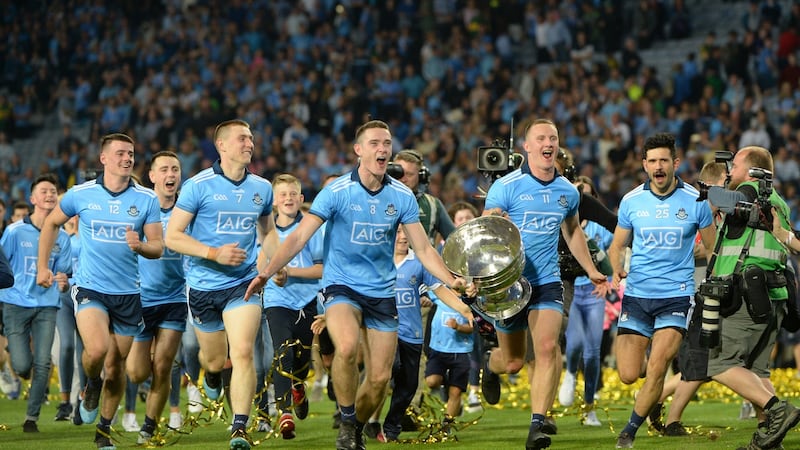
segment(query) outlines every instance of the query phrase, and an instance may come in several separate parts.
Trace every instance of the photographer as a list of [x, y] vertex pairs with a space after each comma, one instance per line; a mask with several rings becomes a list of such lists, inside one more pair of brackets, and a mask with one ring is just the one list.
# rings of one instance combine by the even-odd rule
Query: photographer
[[455, 228], [441, 200], [420, 190], [420, 186], [428, 183], [430, 173], [423, 163], [422, 157], [417, 151], [407, 149], [399, 152], [394, 158], [393, 162], [388, 171], [390, 175], [400, 181], [415, 193], [419, 207], [420, 221], [432, 244], [437, 244], [436, 238], [437, 232], [445, 240]]
[[[387, 173], [392, 177], [398, 180], [414, 193], [419, 207], [419, 216], [420, 222], [432, 245], [437, 245], [439, 241], [436, 234], [441, 235], [441, 239], [446, 239], [455, 228], [454, 224], [441, 200], [430, 194], [423, 192], [420, 186], [428, 184], [431, 174], [427, 167], [423, 164], [423, 159], [420, 153], [412, 149], [404, 149], [396, 154], [387, 169]], [[430, 336], [431, 321], [433, 317], [431, 307], [427, 306], [421, 309], [424, 328], [424, 348], [428, 348]], [[422, 399], [422, 389], [424, 383], [420, 383], [414, 398]]]
[[[771, 174], [773, 162], [770, 152], [762, 147], [749, 146], [741, 149], [735, 154], [731, 167], [728, 189], [707, 186], [708, 201], [726, 214], [716, 245], [712, 263], [714, 275], [699, 290], [705, 297], [703, 333], [710, 341], [710, 347], [716, 347], [713, 337], [719, 336], [719, 348], [712, 351], [708, 364], [708, 376], [733, 390], [757, 407], [759, 414], [759, 427], [748, 448], [778, 448], [784, 437], [800, 420], [800, 411], [788, 402], [779, 400], [769, 379], [769, 354], [775, 342], [778, 326], [784, 315], [787, 296], [786, 280], [783, 274], [787, 257], [784, 246], [771, 234], [773, 205], [784, 217], [788, 216], [788, 207], [782, 198], [771, 189]], [[717, 325], [715, 314], [708, 314], [709, 298], [719, 301], [721, 318]], [[731, 284], [727, 289], [708, 290], [710, 284], [722, 285], [730, 274]], [[716, 295], [714, 292], [730, 291], [733, 295]]]

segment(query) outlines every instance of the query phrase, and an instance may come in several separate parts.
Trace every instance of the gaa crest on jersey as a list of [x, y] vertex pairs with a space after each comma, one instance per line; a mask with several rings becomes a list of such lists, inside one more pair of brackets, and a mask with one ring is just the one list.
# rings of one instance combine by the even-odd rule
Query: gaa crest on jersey
[[562, 207], [563, 208], [568, 208], [569, 205], [567, 200], [566, 195], [562, 194], [559, 198], [558, 203], [558, 205]]
[[413, 286], [414, 286], [418, 284], [418, 279], [416, 275], [413, 275], [409, 278], [408, 283]]
[[136, 217], [138, 216], [140, 212], [136, 206], [134, 205], [132, 205], [127, 211], [128, 215], [132, 217]]
[[56, 254], [61, 252], [61, 248], [59, 244], [58, 243], [54, 243], [51, 253]]
[[676, 214], [676, 217], [681, 220], [685, 220], [688, 218], [688, 214], [686, 212], [684, 208], [680, 208]]
[[252, 201], [255, 205], [260, 206], [263, 204], [263, 200], [261, 196], [256, 192], [254, 195], [252, 199]]
[[388, 216], [393, 216], [397, 214], [397, 210], [395, 206], [393, 204], [389, 204], [386, 209], [384, 213]]

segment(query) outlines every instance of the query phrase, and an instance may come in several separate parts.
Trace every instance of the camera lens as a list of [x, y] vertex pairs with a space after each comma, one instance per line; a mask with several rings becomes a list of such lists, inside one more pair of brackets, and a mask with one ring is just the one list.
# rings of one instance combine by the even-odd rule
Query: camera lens
[[399, 180], [403, 178], [404, 174], [404, 170], [402, 166], [390, 162], [387, 168], [386, 173], [390, 176], [394, 178]]
[[708, 348], [713, 348], [719, 345], [720, 339], [720, 300], [715, 298], [706, 296], [704, 299], [702, 314], [701, 332], [699, 341], [701, 346]]
[[499, 163], [500, 159], [500, 156], [497, 151], [490, 151], [486, 156], [487, 162], [493, 165]]

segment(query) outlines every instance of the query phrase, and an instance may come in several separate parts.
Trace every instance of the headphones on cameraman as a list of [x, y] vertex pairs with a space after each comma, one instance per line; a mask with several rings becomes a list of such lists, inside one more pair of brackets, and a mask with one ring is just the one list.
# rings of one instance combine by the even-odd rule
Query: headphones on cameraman
[[[428, 168], [424, 164], [423, 158], [416, 150], [408, 149], [404, 149], [397, 154], [390, 163], [390, 175], [391, 173], [391, 166], [395, 166], [400, 169], [399, 165], [394, 163], [399, 155], [410, 156], [414, 161], [418, 162], [421, 166], [419, 172], [418, 171], [419, 183], [421, 185], [425, 185], [429, 184], [431, 174]], [[400, 177], [402, 177], [402, 173], [399, 173]]]
[[557, 158], [564, 161], [564, 166], [562, 175], [566, 178], [571, 182], [575, 182], [577, 175], [577, 169], [574, 164], [568, 164], [570, 159], [568, 155], [563, 148], [559, 147], [558, 152]]

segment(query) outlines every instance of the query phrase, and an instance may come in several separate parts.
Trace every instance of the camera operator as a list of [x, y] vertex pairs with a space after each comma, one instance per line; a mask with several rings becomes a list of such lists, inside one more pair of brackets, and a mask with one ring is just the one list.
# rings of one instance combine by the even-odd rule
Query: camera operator
[[[720, 339], [719, 351], [712, 351], [708, 364], [708, 376], [733, 390], [757, 407], [759, 414], [759, 427], [748, 448], [777, 448], [788, 431], [795, 427], [800, 420], [800, 411], [788, 402], [779, 400], [769, 379], [769, 366], [770, 352], [775, 342], [778, 326], [784, 315], [787, 296], [786, 280], [783, 274], [787, 257], [784, 246], [771, 234], [773, 206], [781, 213], [781, 217], [788, 217], [788, 207], [783, 199], [771, 189], [771, 172], [773, 168], [772, 156], [766, 148], [750, 146], [741, 149], [735, 154], [730, 170], [730, 179], [727, 189], [706, 185], [708, 201], [726, 214], [713, 257], [714, 281], [733, 274], [732, 307], [721, 298], [722, 317], [715, 331], [713, 316], [704, 311], [703, 332], [719, 333]], [[707, 306], [709, 297], [701, 285], [700, 292], [705, 294]], [[726, 306], [732, 311], [725, 315]], [[740, 268], [742, 276], [735, 276]]]
[[393, 165], [402, 169], [402, 174], [398, 169], [390, 170], [390, 175], [396, 178], [413, 191], [417, 199], [420, 221], [432, 244], [436, 246], [436, 234], [439, 233], [445, 240], [455, 228], [441, 200], [420, 190], [420, 185], [427, 184], [430, 174], [428, 170], [423, 164], [422, 156], [415, 150], [406, 149], [401, 151], [394, 157]]
[[[420, 153], [412, 149], [404, 149], [396, 154], [388, 168], [387, 173], [401, 182], [413, 192], [417, 200], [420, 223], [425, 231], [432, 245], [438, 245], [437, 234], [441, 235], [441, 239], [446, 239], [455, 228], [446, 208], [440, 200], [432, 195], [422, 191], [421, 186], [428, 184], [431, 175], [428, 169], [423, 163], [423, 159]], [[427, 353], [430, 337], [431, 321], [434, 315], [431, 307], [421, 307], [421, 320], [424, 325], [423, 336], [423, 345]], [[420, 382], [414, 397], [422, 401], [422, 390], [425, 384]], [[424, 377], [424, 365], [419, 373]]]

